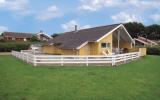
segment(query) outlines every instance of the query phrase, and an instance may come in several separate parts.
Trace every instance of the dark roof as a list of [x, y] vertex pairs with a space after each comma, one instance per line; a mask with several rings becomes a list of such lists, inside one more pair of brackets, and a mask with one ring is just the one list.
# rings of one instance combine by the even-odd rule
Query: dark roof
[[5, 38], [5, 36], [8, 37], [12, 37], [25, 38], [30, 38], [34, 36], [34, 34], [33, 33], [29, 33], [15, 32], [3, 32], [2, 34]]
[[83, 29], [81, 30], [68, 32], [60, 34], [57, 36], [52, 40], [48, 41], [48, 44], [55, 43], [53, 44], [57, 44], [58, 48], [69, 49], [75, 49], [83, 44], [83, 43], [88, 42], [94, 42], [96, 41], [112, 30], [121, 24], [112, 24], [114, 25], [109, 25], [105, 26], [97, 27], [87, 29]]

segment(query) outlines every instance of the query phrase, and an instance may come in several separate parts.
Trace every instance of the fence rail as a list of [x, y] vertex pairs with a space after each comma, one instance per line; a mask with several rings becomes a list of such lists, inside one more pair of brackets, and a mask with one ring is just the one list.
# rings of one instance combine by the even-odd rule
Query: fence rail
[[129, 61], [135, 60], [139, 58], [140, 58], [140, 52], [126, 53], [127, 54], [110, 55], [106, 56], [100, 55], [90, 55], [86, 56], [72, 55], [49, 55], [39, 54], [35, 55], [29, 51], [24, 51], [24, 50], [20, 52], [14, 51], [12, 51], [12, 55], [26, 62], [34, 65], [35, 66], [44, 64], [47, 65], [58, 64], [62, 66], [65, 64], [85, 64], [87, 66], [90, 64], [109, 64], [113, 66], [118, 64], [125, 63]]

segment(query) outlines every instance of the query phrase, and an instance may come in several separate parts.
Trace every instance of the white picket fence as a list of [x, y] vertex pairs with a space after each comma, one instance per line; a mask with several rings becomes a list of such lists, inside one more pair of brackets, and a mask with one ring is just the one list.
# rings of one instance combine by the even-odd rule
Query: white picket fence
[[12, 51], [12, 55], [26, 62], [35, 65], [33, 66], [42, 65], [52, 65], [57, 64], [62, 66], [66, 64], [85, 64], [87, 66], [91, 64], [100, 64], [98, 65], [106, 64], [104, 65], [109, 64], [113, 66], [119, 64], [126, 63], [130, 61], [135, 60], [139, 58], [140, 58], [140, 52], [126, 53], [125, 54], [111, 55], [106, 56], [100, 55], [90, 55], [86, 56], [72, 55], [51, 55], [39, 54], [35, 55], [32, 53], [31, 52], [33, 51], [24, 51], [24, 50], [20, 52], [14, 51]]

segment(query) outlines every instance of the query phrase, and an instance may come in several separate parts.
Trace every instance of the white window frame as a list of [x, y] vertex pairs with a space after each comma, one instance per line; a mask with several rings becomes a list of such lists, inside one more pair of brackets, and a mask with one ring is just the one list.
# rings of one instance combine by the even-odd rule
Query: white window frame
[[[106, 42], [102, 42], [104, 43], [101, 43], [101, 48], [110, 48], [111, 47], [111, 43]], [[105, 44], [105, 47], [102, 46], [102, 44]]]

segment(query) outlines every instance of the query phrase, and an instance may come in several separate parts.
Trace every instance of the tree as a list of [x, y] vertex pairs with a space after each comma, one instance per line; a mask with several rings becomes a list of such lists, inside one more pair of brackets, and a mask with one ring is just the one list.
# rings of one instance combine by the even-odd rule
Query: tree
[[147, 26], [145, 32], [147, 35], [148, 39], [159, 40], [160, 38], [160, 25], [154, 24], [153, 25]]
[[140, 36], [145, 36], [145, 32], [144, 34], [145, 30], [145, 26], [141, 23], [135, 22], [130, 22], [123, 25], [125, 26], [127, 30], [130, 34], [132, 37], [133, 38]]
[[37, 37], [36, 36], [32, 36], [31, 40], [29, 41], [34, 42], [38, 42], [39, 41]]

